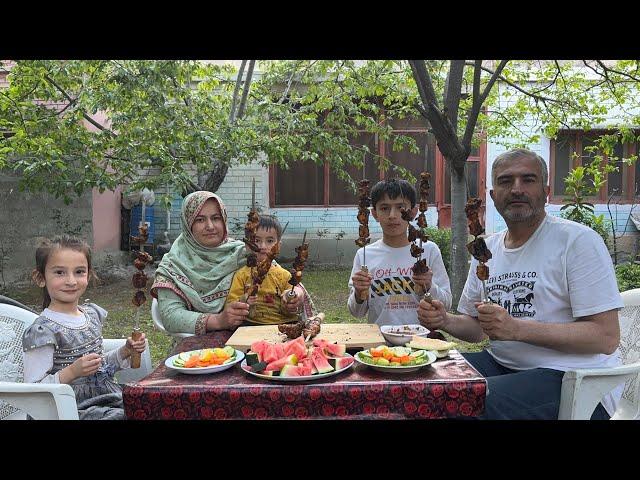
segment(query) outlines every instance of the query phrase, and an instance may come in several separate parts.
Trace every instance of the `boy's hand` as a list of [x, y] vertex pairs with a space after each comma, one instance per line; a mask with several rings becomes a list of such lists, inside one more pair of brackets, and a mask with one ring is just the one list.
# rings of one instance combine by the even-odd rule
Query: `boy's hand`
[[425, 273], [419, 274], [412, 274], [412, 280], [414, 283], [422, 286], [425, 292], [431, 288], [432, 282], [433, 272], [431, 269]]
[[247, 302], [250, 306], [254, 305], [257, 301], [257, 295], [253, 295], [247, 298]]
[[364, 294], [368, 292], [372, 283], [373, 278], [371, 274], [367, 272], [361, 271], [356, 272], [351, 278], [355, 291], [356, 300], [360, 299]]
[[283, 307], [287, 313], [292, 314], [299, 313], [304, 301], [304, 292], [297, 286], [293, 288], [294, 297], [290, 295], [291, 290], [287, 290], [281, 295], [282, 303]]

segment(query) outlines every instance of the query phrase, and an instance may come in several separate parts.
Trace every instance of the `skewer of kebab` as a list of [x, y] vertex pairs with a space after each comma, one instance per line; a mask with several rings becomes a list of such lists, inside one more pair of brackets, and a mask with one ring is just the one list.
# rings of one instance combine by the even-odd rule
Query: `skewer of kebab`
[[[260, 262], [257, 263], [256, 269], [251, 271], [252, 282], [243, 296], [241, 296], [240, 301], [246, 302], [249, 297], [256, 295], [270, 268], [273, 260], [280, 254], [280, 242], [276, 242], [266, 254], [266, 258]], [[282, 236], [284, 233], [288, 225], [288, 221], [282, 231]]]
[[[132, 300], [133, 305], [137, 307], [135, 315], [135, 324], [131, 336], [134, 341], [140, 340], [142, 332], [139, 326], [140, 308], [146, 301], [145, 291], [147, 286], [148, 278], [144, 271], [145, 267], [149, 264], [153, 263], [153, 257], [148, 253], [144, 251], [144, 246], [148, 238], [148, 226], [143, 222], [139, 227], [139, 236], [130, 236], [130, 242], [138, 244], [140, 249], [137, 253], [134, 262], [134, 266], [138, 271], [133, 274], [132, 283], [136, 291]], [[130, 358], [131, 364], [131, 368], [139, 368], [141, 363], [141, 354], [137, 352], [133, 351]], [[144, 202], [142, 210], [144, 220]]]
[[470, 234], [474, 236], [474, 240], [467, 244], [467, 248], [469, 252], [479, 263], [476, 270], [476, 274], [482, 283], [482, 288], [481, 299], [483, 303], [491, 303], [487, 290], [486, 281], [489, 277], [489, 269], [486, 262], [493, 257], [485, 242], [484, 238], [480, 236], [486, 231], [480, 223], [479, 218], [479, 210], [482, 204], [482, 200], [478, 197], [469, 199], [465, 206], [465, 213], [467, 217], [469, 230]]
[[[368, 224], [368, 220], [370, 212], [369, 207], [371, 205], [369, 180], [365, 179], [359, 180], [358, 193], [358, 210], [357, 219], [360, 224], [359, 229], [359, 238], [355, 240], [356, 245], [363, 248], [363, 263], [361, 266], [361, 271], [368, 273], [368, 268], [366, 264], [366, 245], [370, 243], [370, 236]], [[368, 300], [369, 296], [369, 291], [361, 293], [360, 300], [363, 301]]]
[[309, 243], [305, 243], [307, 231], [305, 229], [301, 245], [295, 248], [296, 254], [297, 254], [293, 262], [293, 267], [290, 271], [291, 275], [292, 275], [288, 282], [292, 286], [290, 291], [287, 293], [287, 297], [292, 300], [296, 295], [294, 291], [295, 286], [301, 282], [303, 272], [308, 256]]
[[[427, 223], [425, 213], [428, 208], [428, 198], [430, 190], [430, 185], [429, 181], [431, 175], [427, 172], [421, 172], [420, 176], [419, 191], [419, 214], [417, 218], [417, 229], [411, 223], [413, 219], [411, 213], [411, 209], [401, 209], [401, 215], [402, 219], [408, 222], [408, 239], [410, 243], [410, 252], [413, 257], [417, 259], [411, 270], [416, 274], [423, 274], [429, 271], [429, 267], [426, 264], [426, 259], [422, 259], [422, 253], [424, 253], [423, 242], [429, 241], [429, 237], [426, 232]], [[423, 299], [429, 302], [432, 302], [432, 296], [428, 291], [424, 291], [421, 285], [417, 284], [413, 287], [418, 295], [423, 295]], [[416, 239], [419, 239], [419, 246], [414, 243]]]
[[[293, 324], [282, 324], [278, 327], [280, 332], [286, 334], [288, 338], [294, 339], [302, 335], [305, 337], [305, 342], [319, 333], [321, 328], [321, 323], [325, 315], [321, 313], [310, 318], [301, 317], [297, 323]], [[305, 242], [306, 236], [306, 230], [301, 245], [295, 248], [297, 255], [293, 263], [294, 268], [290, 270], [292, 276], [288, 283], [292, 285], [292, 289], [288, 293], [292, 298], [296, 297], [293, 288], [300, 283], [305, 264], [308, 257], [308, 250], [309, 244]]]
[[[252, 195], [250, 211], [247, 215], [247, 220], [244, 228], [245, 232], [243, 240], [249, 251], [247, 256], [246, 265], [251, 269], [252, 277], [253, 275], [253, 268], [257, 266], [257, 254], [260, 250], [259, 246], [256, 243], [256, 231], [258, 227], [260, 218], [255, 207], [255, 179], [252, 180]], [[247, 299], [249, 296], [246, 291], [241, 297], [239, 301], [246, 303]]]

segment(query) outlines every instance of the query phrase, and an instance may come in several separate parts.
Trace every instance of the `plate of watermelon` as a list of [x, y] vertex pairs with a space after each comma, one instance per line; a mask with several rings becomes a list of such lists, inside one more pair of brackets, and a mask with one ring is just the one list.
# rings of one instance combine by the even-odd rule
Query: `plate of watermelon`
[[355, 356], [355, 360], [362, 364], [372, 368], [375, 370], [392, 373], [408, 373], [413, 372], [436, 361], [437, 358], [435, 353], [427, 350], [415, 350], [409, 347], [400, 347], [402, 346], [389, 347], [385, 345], [380, 346], [357, 352]]
[[187, 374], [205, 374], [218, 372], [226, 370], [242, 360], [245, 356], [243, 352], [230, 347], [226, 346], [222, 348], [210, 348], [179, 353], [170, 357], [165, 360], [165, 367]]
[[283, 343], [274, 343], [263, 341], [254, 342], [240, 366], [248, 374], [267, 380], [289, 382], [311, 381], [336, 375], [350, 368], [354, 363], [354, 358], [346, 352], [346, 346], [342, 344], [331, 343], [323, 339], [314, 339], [312, 345], [305, 344], [304, 337], [300, 336], [296, 339]]

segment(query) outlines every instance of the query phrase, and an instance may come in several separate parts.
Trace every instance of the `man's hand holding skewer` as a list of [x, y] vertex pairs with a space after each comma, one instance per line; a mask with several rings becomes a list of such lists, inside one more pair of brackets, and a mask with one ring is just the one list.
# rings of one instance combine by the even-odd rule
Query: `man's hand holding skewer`
[[365, 302], [361, 299], [366, 293], [367, 297], [371, 286], [373, 278], [371, 274], [367, 272], [360, 270], [353, 275], [351, 279], [355, 290], [356, 301], [358, 304]]
[[516, 320], [500, 305], [493, 303], [476, 302], [475, 305], [478, 312], [478, 321], [485, 334], [492, 340], [518, 340], [520, 323]]
[[442, 302], [434, 299], [430, 303], [422, 299], [419, 303], [417, 313], [418, 318], [421, 324], [432, 331], [439, 329], [447, 331], [446, 325], [448, 320], [447, 312]]

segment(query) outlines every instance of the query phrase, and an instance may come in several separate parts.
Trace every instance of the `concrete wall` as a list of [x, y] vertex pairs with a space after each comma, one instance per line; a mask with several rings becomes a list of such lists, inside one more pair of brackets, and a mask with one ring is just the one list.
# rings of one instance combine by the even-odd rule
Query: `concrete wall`
[[17, 283], [28, 281], [29, 275], [35, 264], [35, 250], [38, 240], [42, 237], [50, 237], [57, 234], [66, 233], [78, 235], [92, 243], [92, 194], [88, 193], [68, 206], [46, 194], [35, 194], [18, 191], [18, 178], [1, 171], [0, 176], [0, 288], [9, 287]]

